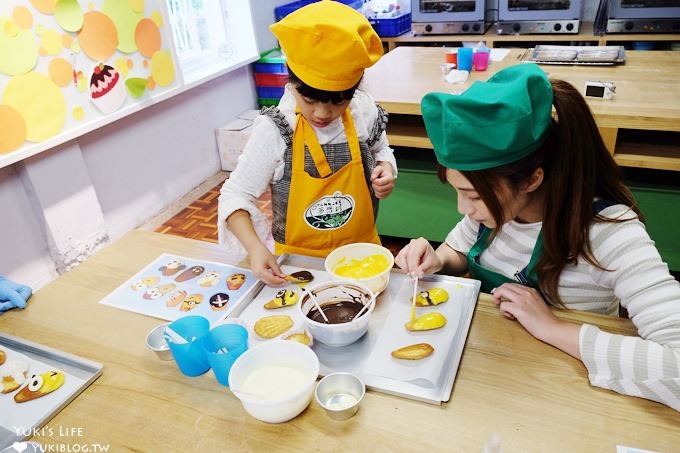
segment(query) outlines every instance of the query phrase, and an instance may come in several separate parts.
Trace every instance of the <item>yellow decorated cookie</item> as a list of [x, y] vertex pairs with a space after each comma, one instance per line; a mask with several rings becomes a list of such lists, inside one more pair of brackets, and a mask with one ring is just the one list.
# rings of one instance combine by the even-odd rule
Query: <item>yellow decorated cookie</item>
[[58, 371], [51, 371], [37, 375], [32, 375], [27, 385], [14, 395], [14, 399], [17, 403], [21, 403], [33, 400], [44, 396], [53, 392], [59, 388], [64, 384], [65, 378], [64, 374]]
[[279, 290], [273, 299], [264, 304], [264, 309], [275, 309], [294, 305], [298, 300], [298, 295], [296, 292], [289, 290]]
[[429, 306], [438, 305], [445, 302], [449, 300], [449, 295], [447, 291], [441, 288], [431, 288], [425, 291], [421, 291], [416, 297], [416, 305], [421, 306]]
[[410, 331], [420, 331], [437, 329], [442, 327], [446, 324], [447, 320], [441, 313], [435, 312], [430, 312], [432, 313], [427, 313], [416, 318], [415, 320], [407, 322], [405, 325], [406, 329]]

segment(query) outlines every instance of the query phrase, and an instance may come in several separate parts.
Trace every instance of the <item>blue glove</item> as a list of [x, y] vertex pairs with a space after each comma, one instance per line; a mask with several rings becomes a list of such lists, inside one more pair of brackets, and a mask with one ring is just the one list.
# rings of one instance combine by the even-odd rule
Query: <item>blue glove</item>
[[32, 289], [27, 286], [19, 284], [0, 276], [0, 313], [4, 312], [12, 308], [24, 308], [26, 305], [26, 301], [32, 296]]

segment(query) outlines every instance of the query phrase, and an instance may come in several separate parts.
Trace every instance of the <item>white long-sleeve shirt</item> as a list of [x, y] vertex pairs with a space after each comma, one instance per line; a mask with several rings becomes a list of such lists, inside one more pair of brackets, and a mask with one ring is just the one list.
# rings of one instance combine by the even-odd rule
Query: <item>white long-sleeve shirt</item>
[[[271, 119], [262, 115], [255, 118], [251, 136], [238, 160], [237, 166], [221, 188], [218, 204], [218, 217], [217, 221], [219, 242], [232, 250], [243, 253], [244, 249], [238, 240], [228, 228], [226, 220], [235, 210], [244, 210], [249, 213], [256, 232], [262, 241], [271, 242], [271, 228], [265, 215], [258, 209], [257, 200], [269, 187], [271, 183], [280, 180], [283, 176], [286, 145], [277, 127]], [[360, 142], [367, 140], [379, 115], [378, 108], [370, 95], [357, 89], [349, 107]], [[342, 143], [347, 141], [341, 117], [337, 118], [324, 128], [314, 128], [320, 145]], [[384, 131], [380, 138], [371, 148], [376, 162], [387, 162], [391, 164], [396, 174], [397, 166], [393, 151], [389, 145]], [[292, 129], [296, 126], [295, 110], [296, 103], [289, 83], [285, 89], [278, 106]]]
[[[585, 324], [581, 327], [579, 347], [582, 360], [587, 369], [591, 384], [626, 394], [658, 401], [680, 411], [680, 284], [671, 275], [644, 226], [626, 206], [614, 204], [599, 213], [615, 219], [620, 216], [629, 220], [621, 223], [600, 222], [592, 224], [590, 238], [594, 257], [607, 271], [600, 269], [581, 259], [574, 265], [568, 265], [561, 273], [558, 292], [566, 308], [616, 315], [619, 302], [627, 311], [638, 332], [639, 337], [634, 337], [607, 333], [592, 325]], [[527, 265], [542, 223], [524, 224], [512, 221], [504, 225], [499, 234], [480, 257], [482, 265], [511, 278], [515, 272]], [[466, 216], [447, 236], [446, 243], [454, 249], [466, 254], [476, 241], [479, 224]]]

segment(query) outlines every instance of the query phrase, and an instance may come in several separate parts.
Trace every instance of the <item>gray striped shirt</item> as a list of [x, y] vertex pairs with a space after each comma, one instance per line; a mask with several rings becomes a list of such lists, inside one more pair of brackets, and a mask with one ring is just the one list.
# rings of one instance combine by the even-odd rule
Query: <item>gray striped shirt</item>
[[[622, 216], [629, 220], [621, 223], [597, 222], [591, 226], [590, 238], [594, 256], [607, 271], [602, 270], [581, 259], [574, 265], [567, 266], [562, 272], [558, 290], [561, 298], [567, 308], [614, 315], [618, 312], [619, 303], [626, 309], [638, 332], [639, 337], [609, 334], [592, 325], [583, 325], [580, 332], [580, 351], [592, 385], [661, 402], [680, 411], [680, 284], [671, 275], [643, 224], [624, 205], [613, 205], [602, 211], [601, 215], [616, 218]], [[479, 258], [483, 266], [509, 277], [527, 265], [542, 223], [524, 224], [512, 221], [504, 225], [499, 234]], [[447, 235], [446, 243], [458, 252], [467, 253], [476, 240], [479, 224], [466, 217]]]

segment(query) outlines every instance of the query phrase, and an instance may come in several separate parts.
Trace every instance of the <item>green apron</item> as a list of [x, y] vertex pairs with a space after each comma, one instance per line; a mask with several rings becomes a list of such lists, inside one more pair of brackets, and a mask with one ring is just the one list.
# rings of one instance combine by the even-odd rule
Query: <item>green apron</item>
[[492, 229], [486, 227], [482, 224], [479, 231], [476, 242], [469, 251], [467, 255], [468, 268], [474, 279], [481, 280], [481, 292], [488, 292], [504, 283], [517, 283], [538, 289], [538, 277], [535, 271], [535, 267], [542, 252], [543, 244], [542, 237], [542, 233], [539, 234], [528, 265], [520, 271], [516, 272], [513, 279], [485, 268], [480, 265], [480, 257], [483, 252], [489, 246], [488, 237], [492, 233]]

